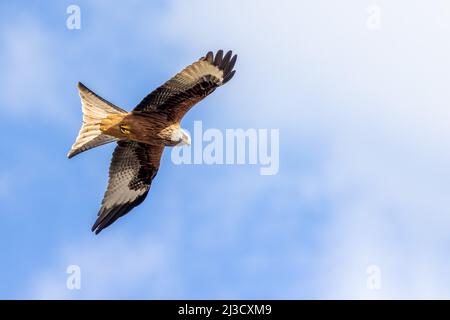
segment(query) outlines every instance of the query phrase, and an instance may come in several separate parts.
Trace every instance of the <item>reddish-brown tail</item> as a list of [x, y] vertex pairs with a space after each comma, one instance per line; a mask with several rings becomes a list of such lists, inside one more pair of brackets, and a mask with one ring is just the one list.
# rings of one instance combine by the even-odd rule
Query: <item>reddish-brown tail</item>
[[80, 153], [95, 147], [117, 140], [115, 137], [105, 134], [101, 130], [101, 126], [102, 120], [113, 114], [126, 114], [127, 112], [102, 98], [81, 83], [78, 83], [79, 94], [81, 99], [83, 116], [83, 123], [75, 142], [67, 155], [69, 159]]

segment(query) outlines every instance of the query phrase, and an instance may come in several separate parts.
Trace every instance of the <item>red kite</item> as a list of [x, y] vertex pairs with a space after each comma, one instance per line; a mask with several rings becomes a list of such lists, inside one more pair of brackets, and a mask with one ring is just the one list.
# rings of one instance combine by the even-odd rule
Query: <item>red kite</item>
[[134, 208], [143, 202], [159, 169], [161, 156], [165, 146], [176, 146], [190, 144], [191, 140], [187, 132], [180, 127], [180, 123], [184, 115], [197, 103], [232, 78], [235, 72], [233, 68], [238, 57], [230, 51], [223, 56], [224, 51], [220, 50], [214, 55], [210, 52], [183, 70], [144, 98], [131, 112], [127, 112], [97, 95], [81, 83], [77, 83], [81, 99], [83, 116], [83, 123], [76, 140], [67, 156], [70, 158], [89, 149], [111, 142], [116, 141], [118, 146], [114, 150], [109, 171], [109, 181], [97, 219], [92, 228], [97, 234]]

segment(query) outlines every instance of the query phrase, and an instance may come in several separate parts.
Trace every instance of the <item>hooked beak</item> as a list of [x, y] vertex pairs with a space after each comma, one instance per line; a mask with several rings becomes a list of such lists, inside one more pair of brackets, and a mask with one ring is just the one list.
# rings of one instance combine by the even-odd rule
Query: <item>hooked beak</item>
[[185, 137], [184, 135], [181, 141], [178, 145], [179, 146], [187, 146], [191, 145], [191, 139], [189, 135], [185, 135]]
[[184, 145], [186, 145], [190, 146], [191, 144], [191, 137], [188, 135], [186, 139], [184, 141]]

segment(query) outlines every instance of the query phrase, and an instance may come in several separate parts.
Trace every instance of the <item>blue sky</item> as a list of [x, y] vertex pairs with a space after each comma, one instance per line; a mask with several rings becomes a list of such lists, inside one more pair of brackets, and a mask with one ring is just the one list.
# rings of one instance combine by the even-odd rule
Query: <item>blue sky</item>
[[[324, 1], [129, 1], [113, 4], [107, 1], [1, 2], [0, 7], [0, 109], [2, 116], [0, 171], [0, 297], [9, 299], [162, 298], [450, 298], [450, 210], [447, 202], [450, 197], [449, 60], [450, 4], [446, 0], [420, 1]], [[113, 145], [103, 146], [67, 161], [66, 154], [76, 137], [81, 121], [81, 109], [75, 83], [81, 81], [111, 102], [130, 110], [150, 91], [209, 50], [231, 49], [239, 55], [235, 78], [192, 110], [182, 123], [190, 131], [195, 120], [202, 120], [204, 128], [257, 128], [280, 129], [280, 170], [276, 176], [261, 176], [257, 165], [173, 165], [166, 150], [159, 173], [145, 202], [97, 237], [90, 232], [103, 196]], [[66, 9], [71, 3], [81, 7], [81, 30], [66, 29]], [[66, 284], [68, 265], [78, 265], [81, 270], [81, 290], [68, 290]], [[367, 268], [376, 265], [381, 273], [379, 291], [367, 288]], [[379, 29], [367, 27], [373, 5], [380, 11]]]

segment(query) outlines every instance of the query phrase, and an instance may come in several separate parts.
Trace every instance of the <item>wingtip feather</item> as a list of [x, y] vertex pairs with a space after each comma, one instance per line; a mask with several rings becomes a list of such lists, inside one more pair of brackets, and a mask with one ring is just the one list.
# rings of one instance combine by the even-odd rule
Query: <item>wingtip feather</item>
[[222, 61], [223, 54], [223, 50], [221, 49], [219, 50], [218, 50], [215, 57], [214, 64], [215, 65], [219, 67]]
[[211, 51], [209, 51], [206, 56], [205, 59], [207, 61], [211, 63], [213, 62], [213, 52]]
[[229, 74], [224, 77], [223, 84], [227, 83], [234, 75], [236, 71], [234, 69], [233, 71], [229, 73]]
[[204, 59], [205, 60], [211, 63], [223, 71], [223, 80], [222, 84], [224, 84], [230, 80], [234, 76], [235, 72], [233, 69], [237, 60], [238, 54], [233, 54], [232, 50], [227, 51], [224, 56], [224, 51], [221, 49], [216, 52], [215, 56], [210, 50], [206, 55]]

